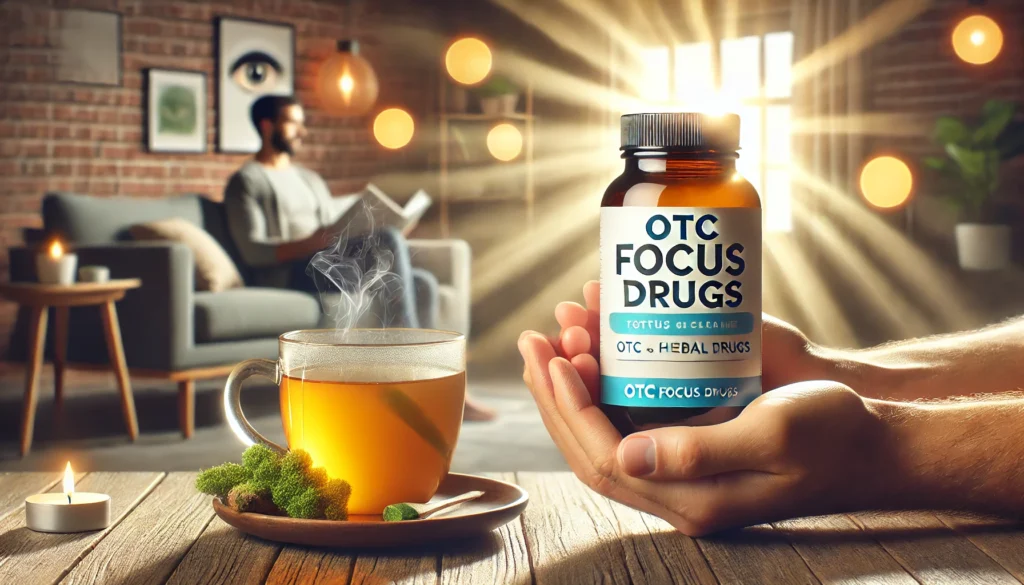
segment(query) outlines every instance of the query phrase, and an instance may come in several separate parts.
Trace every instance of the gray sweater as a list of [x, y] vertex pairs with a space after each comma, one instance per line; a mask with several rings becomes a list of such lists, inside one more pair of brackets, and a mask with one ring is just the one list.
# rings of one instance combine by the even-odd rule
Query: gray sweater
[[[276, 245], [299, 239], [289, 231], [289, 222], [284, 216], [284, 207], [279, 202], [279, 198], [290, 196], [285, 193], [276, 193], [260, 163], [248, 160], [229, 180], [224, 192], [224, 203], [230, 232], [242, 259], [253, 272], [254, 279], [260, 284], [285, 286], [289, 267], [280, 265], [276, 257]], [[331, 209], [332, 197], [326, 184], [317, 173], [295, 164], [296, 169], [309, 186], [319, 202], [318, 213], [321, 227], [329, 226], [333, 220]]]

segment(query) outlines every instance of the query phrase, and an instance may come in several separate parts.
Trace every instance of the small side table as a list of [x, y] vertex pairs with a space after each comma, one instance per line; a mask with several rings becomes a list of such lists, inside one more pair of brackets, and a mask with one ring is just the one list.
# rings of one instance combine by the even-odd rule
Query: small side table
[[101, 283], [77, 283], [70, 285], [53, 285], [34, 283], [10, 283], [0, 285], [0, 295], [31, 310], [27, 367], [20, 450], [23, 457], [30, 450], [33, 434], [38, 392], [38, 381], [43, 359], [49, 307], [55, 307], [55, 344], [54, 359], [55, 381], [55, 404], [58, 409], [62, 406], [67, 349], [69, 308], [75, 306], [99, 305], [101, 310], [110, 360], [118, 382], [122, 400], [122, 408], [130, 438], [134, 441], [138, 435], [138, 426], [134, 402], [124, 355], [115, 302], [123, 298], [127, 291], [141, 286], [140, 279], [120, 279]]

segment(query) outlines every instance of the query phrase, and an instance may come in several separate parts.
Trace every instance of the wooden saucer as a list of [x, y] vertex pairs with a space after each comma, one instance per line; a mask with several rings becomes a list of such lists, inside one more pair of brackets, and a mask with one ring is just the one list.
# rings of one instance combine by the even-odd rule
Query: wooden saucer
[[526, 491], [514, 484], [478, 476], [450, 473], [442, 482], [432, 501], [442, 500], [473, 490], [484, 491], [483, 496], [436, 517], [400, 522], [384, 522], [380, 516], [352, 516], [349, 521], [308, 520], [251, 513], [238, 513], [220, 502], [218, 498], [213, 499], [214, 512], [225, 522], [242, 532], [271, 541], [312, 546], [354, 548], [385, 548], [431, 544], [441, 540], [457, 539], [484, 535], [518, 517], [527, 505], [529, 497]]

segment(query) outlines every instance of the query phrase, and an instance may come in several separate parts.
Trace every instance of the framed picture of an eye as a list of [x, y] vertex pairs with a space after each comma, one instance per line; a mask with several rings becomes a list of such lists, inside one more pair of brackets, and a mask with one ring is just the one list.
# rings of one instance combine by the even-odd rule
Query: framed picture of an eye
[[216, 23], [218, 110], [218, 151], [225, 153], [254, 153], [260, 148], [260, 138], [250, 120], [250, 107], [256, 99], [265, 95], [292, 95], [294, 91], [295, 73], [295, 33], [292, 25], [236, 18], [218, 17]]
[[145, 136], [148, 151], [163, 153], [206, 153], [207, 135], [206, 113], [207, 109], [206, 74], [202, 72], [151, 68], [145, 70], [146, 114]]

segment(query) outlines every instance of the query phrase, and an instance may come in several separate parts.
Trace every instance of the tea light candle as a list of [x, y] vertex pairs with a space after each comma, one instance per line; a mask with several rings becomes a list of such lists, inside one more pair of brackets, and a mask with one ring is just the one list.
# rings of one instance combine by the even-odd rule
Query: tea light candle
[[64, 249], [59, 241], [54, 241], [50, 246], [47, 253], [41, 253], [36, 256], [36, 265], [39, 282], [45, 284], [54, 284], [69, 285], [74, 283], [77, 263], [77, 255], [72, 253], [65, 253]]
[[25, 501], [26, 524], [29, 529], [39, 532], [58, 533], [68, 533], [101, 530], [110, 526], [110, 496], [105, 494], [82, 492], [76, 493], [74, 489], [74, 474], [68, 461], [63, 481], [64, 493], [47, 493], [28, 496]]

